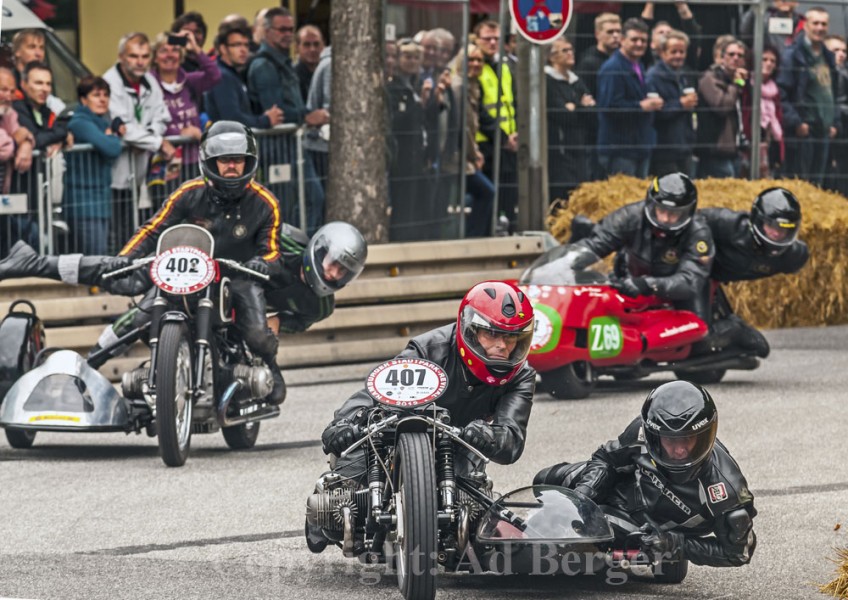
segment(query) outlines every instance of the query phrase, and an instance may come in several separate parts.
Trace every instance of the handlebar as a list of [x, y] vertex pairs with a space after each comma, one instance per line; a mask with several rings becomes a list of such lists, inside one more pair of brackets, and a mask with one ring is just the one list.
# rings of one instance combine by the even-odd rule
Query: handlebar
[[220, 258], [216, 261], [232, 269], [249, 275], [254, 278], [264, 281], [270, 281], [270, 276], [253, 270], [243, 266], [240, 262], [228, 259]]
[[148, 257], [134, 260], [132, 265], [120, 268], [114, 271], [109, 272], [102, 275], [101, 279], [106, 280], [108, 279], [121, 277], [151, 263], [155, 260], [155, 257]]

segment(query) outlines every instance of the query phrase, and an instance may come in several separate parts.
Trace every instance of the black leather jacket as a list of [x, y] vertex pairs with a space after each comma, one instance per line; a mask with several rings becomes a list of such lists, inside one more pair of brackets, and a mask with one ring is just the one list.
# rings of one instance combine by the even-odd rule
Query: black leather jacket
[[783, 253], [777, 256], [771, 256], [761, 250], [754, 242], [749, 213], [733, 211], [725, 208], [710, 208], [699, 211], [711, 230], [716, 246], [716, 255], [713, 263], [711, 277], [720, 282], [727, 282], [758, 279], [781, 273], [795, 273], [805, 265], [809, 257], [809, 250], [804, 242], [797, 240]]
[[585, 246], [601, 258], [623, 249], [626, 255], [627, 272], [632, 276], [645, 276], [649, 285], [660, 299], [672, 301], [691, 300], [704, 288], [711, 268], [715, 250], [711, 233], [705, 222], [696, 214], [687, 228], [675, 235], [660, 237], [655, 234], [645, 216], [644, 200], [626, 205], [605, 216], [593, 230], [591, 237], [580, 240], [578, 244]]
[[[497, 449], [489, 458], [498, 464], [511, 464], [518, 460], [523, 452], [535, 385], [535, 370], [526, 363], [507, 384], [500, 386], [490, 386], [480, 381], [464, 368], [460, 361], [456, 343], [456, 324], [437, 328], [412, 339], [397, 358], [423, 358], [439, 364], [448, 374], [448, 387], [436, 404], [451, 411], [451, 425], [462, 427], [477, 419], [489, 420], [497, 438]], [[363, 388], [349, 398], [334, 414], [334, 423], [342, 419], [354, 421], [359, 409], [373, 407], [375, 402]]]
[[[683, 484], [671, 482], [657, 469], [645, 445], [641, 418], [636, 418], [619, 437], [601, 446], [570, 486], [598, 503], [616, 507], [631, 515], [636, 523], [646, 523], [645, 515], [663, 528], [685, 534], [684, 556], [696, 564], [712, 566], [738, 566], [749, 562], [756, 543], [750, 523], [756, 514], [751, 493], [738, 465], [721, 442], [716, 441], [710, 460], [705, 463], [697, 477]], [[727, 518], [741, 509], [747, 512], [743, 519], [748, 525], [748, 530], [734, 530], [734, 518]]]
[[211, 201], [203, 178], [195, 178], [181, 185], [166, 201], [163, 205], [133, 236], [118, 255], [134, 258], [145, 256], [153, 252], [159, 235], [170, 226], [186, 223], [196, 224], [208, 230], [215, 238], [215, 256], [244, 262], [258, 256], [278, 268], [281, 255], [280, 230], [282, 217], [279, 202], [273, 194], [256, 182], [250, 183], [239, 202], [223, 206]]

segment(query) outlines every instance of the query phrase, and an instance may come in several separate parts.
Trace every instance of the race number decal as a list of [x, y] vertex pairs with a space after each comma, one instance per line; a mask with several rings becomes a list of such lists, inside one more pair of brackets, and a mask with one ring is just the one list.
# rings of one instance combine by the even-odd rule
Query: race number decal
[[618, 319], [614, 317], [596, 317], [590, 321], [588, 338], [590, 358], [596, 359], [611, 358], [617, 356], [621, 353], [623, 345], [623, 339], [621, 327]]
[[392, 406], [406, 408], [420, 406], [436, 400], [443, 394], [447, 386], [448, 380], [446, 372], [437, 364], [427, 360], [412, 358], [408, 359], [394, 359], [377, 366], [366, 379], [366, 390], [378, 402]]
[[214, 260], [201, 250], [190, 246], [179, 246], [160, 252], [151, 265], [150, 271], [152, 280], [155, 285], [167, 293], [179, 295], [185, 295], [193, 293], [206, 287], [215, 279], [216, 272]]
[[530, 350], [531, 354], [540, 354], [549, 352], [555, 349], [559, 343], [562, 331], [562, 319], [559, 313], [553, 308], [544, 304], [538, 303], [534, 303], [534, 314], [535, 320], [533, 337]]

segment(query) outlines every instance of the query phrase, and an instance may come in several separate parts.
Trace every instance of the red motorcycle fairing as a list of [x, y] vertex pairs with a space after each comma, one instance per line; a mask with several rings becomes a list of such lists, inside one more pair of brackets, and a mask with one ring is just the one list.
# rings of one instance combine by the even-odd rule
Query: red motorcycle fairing
[[643, 360], [668, 361], [684, 359], [689, 355], [692, 344], [704, 338], [708, 332], [708, 326], [692, 312], [669, 308], [654, 297], [627, 298], [609, 285], [523, 285], [522, 287], [533, 303], [536, 316], [536, 333], [528, 360], [537, 371], [546, 372], [573, 362], [585, 361], [597, 367], [635, 365]]

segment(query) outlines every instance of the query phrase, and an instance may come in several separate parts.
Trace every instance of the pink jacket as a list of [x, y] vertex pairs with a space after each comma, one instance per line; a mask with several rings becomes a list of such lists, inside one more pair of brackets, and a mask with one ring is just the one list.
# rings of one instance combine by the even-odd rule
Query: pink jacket
[[13, 135], [19, 128], [17, 113], [10, 106], [7, 111], [0, 119], [0, 163], [5, 172], [3, 179], [3, 188], [0, 192], [4, 194], [8, 193], [11, 181], [11, 174], [13, 166], [13, 159], [15, 155], [16, 146]]

